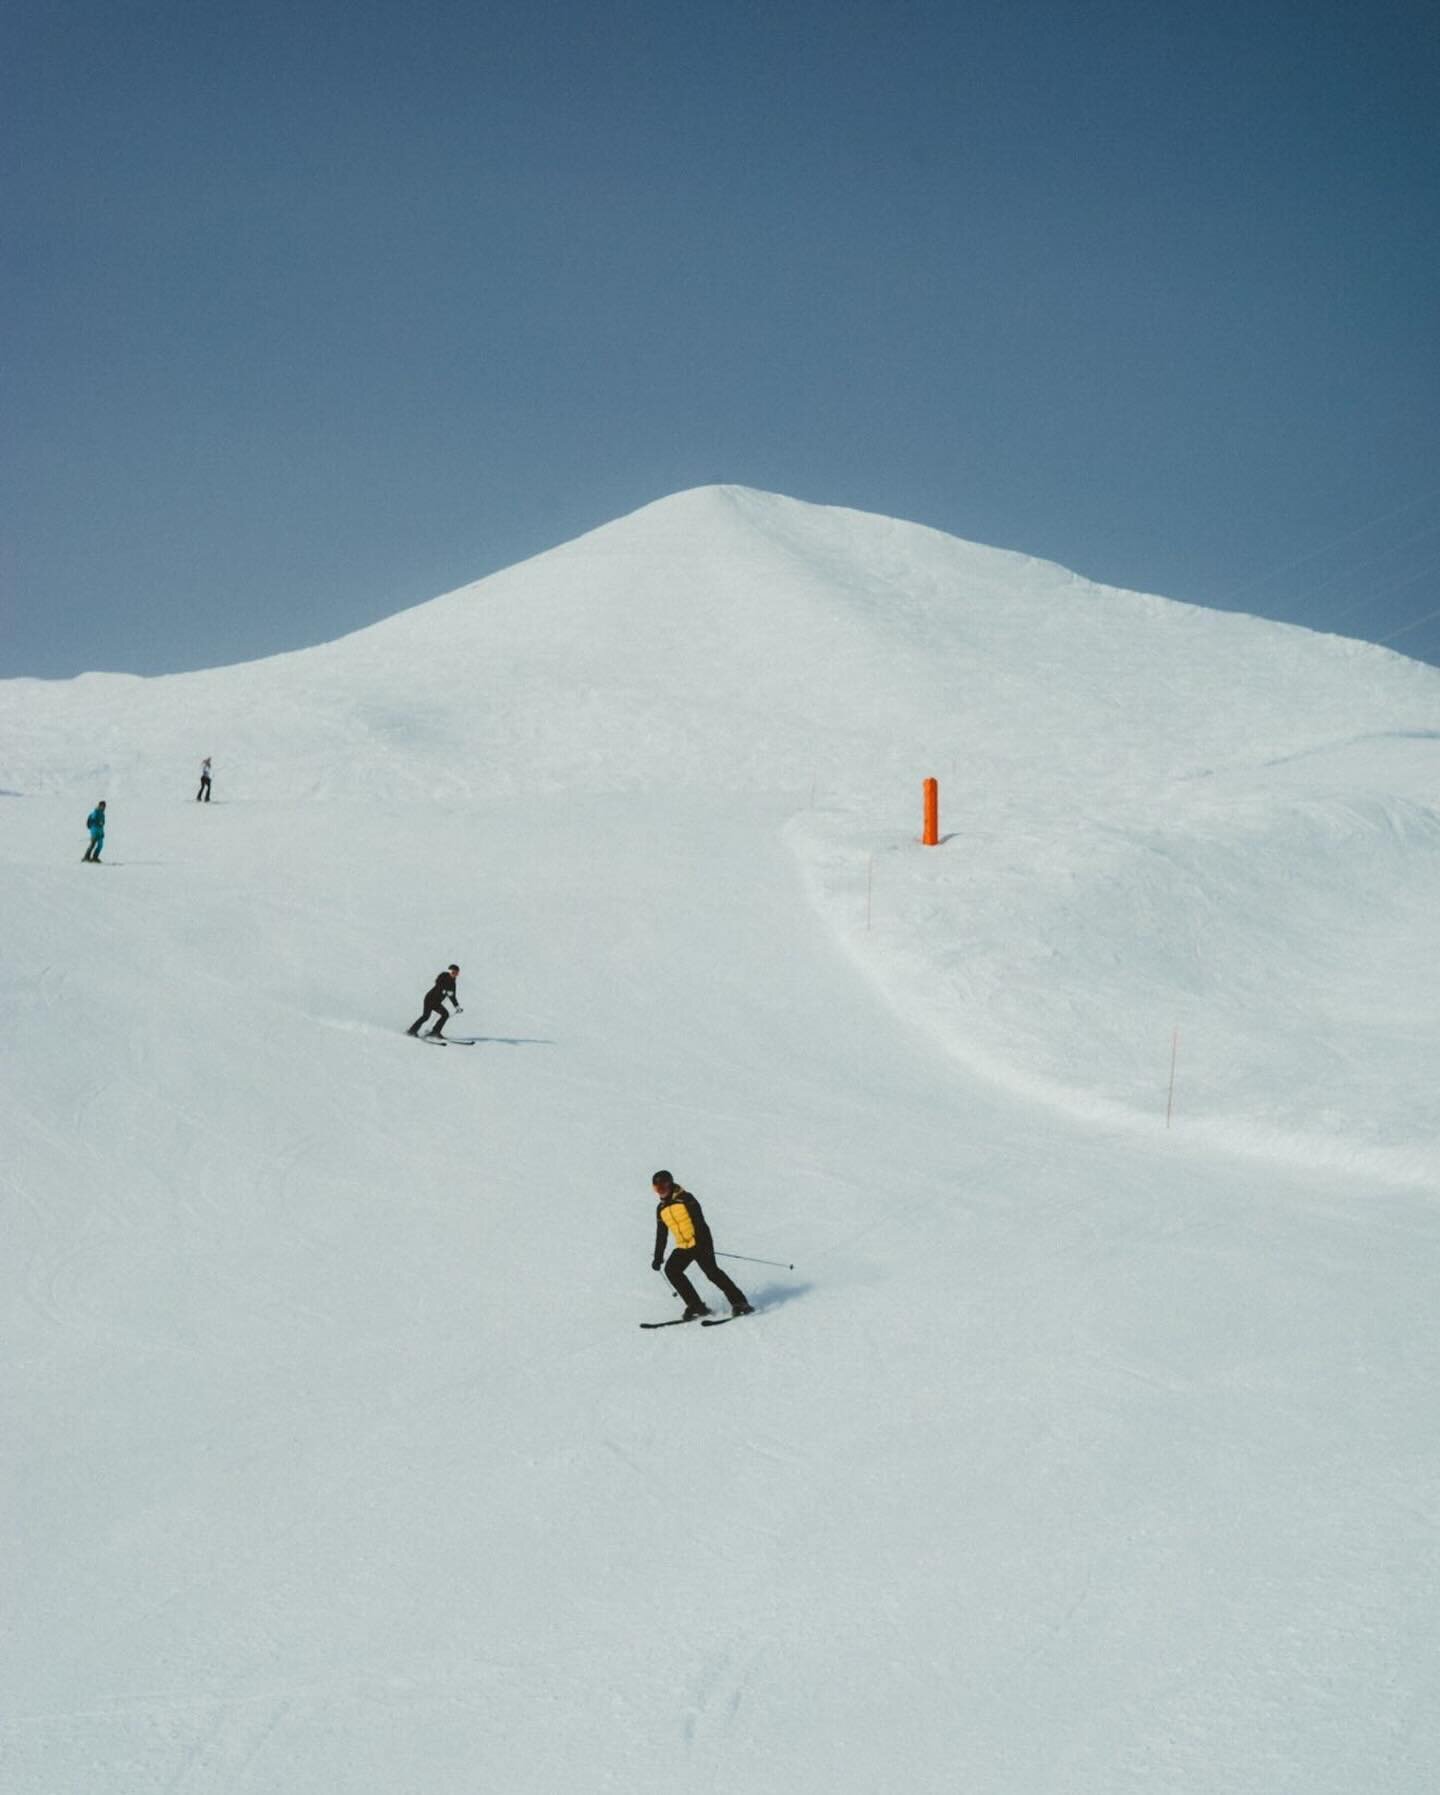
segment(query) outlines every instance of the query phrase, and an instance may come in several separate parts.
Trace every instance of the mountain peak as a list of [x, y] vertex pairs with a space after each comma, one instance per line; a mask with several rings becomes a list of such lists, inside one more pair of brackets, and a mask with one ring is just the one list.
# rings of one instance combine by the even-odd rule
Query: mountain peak
[[[102, 768], [110, 785], [166, 778], [189, 758], [199, 716], [206, 745], [246, 764], [250, 789], [281, 795], [462, 788], [475, 796], [529, 789], [629, 789], [664, 785], [789, 790], [823, 779], [850, 789], [884, 787], [928, 764], [1034, 766], [1036, 778], [1131, 762], [1147, 776], [1227, 759], [1239, 739], [1290, 753], [1311, 737], [1296, 721], [1324, 715], [1332, 730], [1386, 728], [1412, 692], [1431, 717], [1438, 687], [1433, 669], [1283, 626], [1093, 585], [1060, 567], [890, 518], [723, 483], [680, 490], [544, 554], [326, 645], [239, 666], [149, 680], [8, 683], [4, 695], [14, 723], [0, 784], [13, 790], [89, 789]], [[77, 766], [71, 721], [84, 705], [86, 752]]]

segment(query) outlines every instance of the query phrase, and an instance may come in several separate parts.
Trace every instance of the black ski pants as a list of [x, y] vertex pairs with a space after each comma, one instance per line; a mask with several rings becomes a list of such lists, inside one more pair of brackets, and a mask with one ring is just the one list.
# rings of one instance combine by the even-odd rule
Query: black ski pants
[[664, 1265], [665, 1275], [688, 1307], [704, 1306], [685, 1273], [693, 1263], [734, 1307], [748, 1307], [748, 1300], [740, 1289], [717, 1264], [713, 1250], [697, 1247], [673, 1251]]
[[199, 790], [196, 795], [196, 800], [210, 802], [211, 782], [208, 776], [202, 776]]
[[422, 1014], [411, 1026], [407, 1032], [413, 1035], [418, 1034], [426, 1021], [433, 1013], [437, 1018], [434, 1027], [430, 1032], [436, 1034], [442, 1033], [444, 1024], [449, 1018], [450, 1014], [442, 1005], [433, 1005], [428, 1002]]

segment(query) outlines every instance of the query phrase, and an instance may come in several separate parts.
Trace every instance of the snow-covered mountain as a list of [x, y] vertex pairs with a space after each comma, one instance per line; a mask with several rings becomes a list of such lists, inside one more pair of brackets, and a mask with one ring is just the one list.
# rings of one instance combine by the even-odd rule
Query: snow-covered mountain
[[[6, 1655], [0, 1666], [0, 1766], [16, 1791], [718, 1789], [797, 1791], [1421, 1790], [1435, 1761], [1436, 1354], [1428, 1318], [1436, 1259], [1440, 673], [1369, 646], [1093, 585], [1056, 567], [893, 521], [726, 487], [669, 498], [548, 554], [327, 646], [203, 674], [0, 684], [5, 1295]], [[765, 1314], [720, 1331], [636, 1329], [671, 1303], [650, 1265], [653, 1169], [665, 1163], [703, 1198], [722, 1249]], [[432, 973], [460, 962], [463, 1051], [403, 1038]], [[942, 781], [942, 846], [915, 842], [924, 776]], [[106, 863], [82, 868], [85, 811], [107, 797]], [[215, 803], [191, 801], [202, 754], [215, 756]]]
[[[1436, 717], [1435, 670], [1363, 644], [1094, 585], [1051, 564], [962, 542], [923, 527], [725, 486], [670, 497], [549, 553], [325, 646], [215, 671], [158, 678], [98, 674], [67, 682], [6, 681], [3, 784], [28, 793], [88, 796], [98, 780], [115, 794], [175, 781], [205, 741], [224, 755], [231, 794], [269, 798], [486, 797], [532, 791], [626, 791], [663, 783], [748, 792], [912, 785], [917, 754], [982, 793], [1019, 777], [1150, 780], [1276, 761]], [[68, 745], [74, 732], [86, 743], [87, 762], [77, 767]]]

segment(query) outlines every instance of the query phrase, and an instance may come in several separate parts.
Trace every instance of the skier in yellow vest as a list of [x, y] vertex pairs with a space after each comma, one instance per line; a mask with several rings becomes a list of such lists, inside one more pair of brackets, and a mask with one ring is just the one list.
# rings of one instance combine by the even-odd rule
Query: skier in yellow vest
[[652, 1270], [661, 1270], [667, 1234], [674, 1248], [664, 1266], [666, 1276], [685, 1304], [685, 1321], [710, 1314], [710, 1310], [700, 1299], [685, 1273], [694, 1263], [731, 1303], [733, 1316], [754, 1313], [745, 1295], [717, 1264], [711, 1234], [697, 1198], [677, 1185], [669, 1171], [663, 1170], [656, 1173], [651, 1183], [658, 1198], [656, 1231]]

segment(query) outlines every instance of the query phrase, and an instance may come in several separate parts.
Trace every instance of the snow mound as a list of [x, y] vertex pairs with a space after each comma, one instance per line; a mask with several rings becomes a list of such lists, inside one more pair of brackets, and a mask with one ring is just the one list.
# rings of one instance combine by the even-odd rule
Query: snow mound
[[[1434, 795], [1440, 788], [1440, 674], [1368, 645], [1094, 585], [1055, 566], [888, 519], [726, 486], [678, 494], [523, 564], [328, 645], [247, 665], [154, 680], [98, 675], [56, 685], [19, 681], [0, 689], [0, 786], [89, 804], [103, 789], [113, 806], [181, 784], [202, 751], [216, 755], [225, 798], [466, 804], [520, 796], [641, 792], [768, 794], [808, 813], [791, 832], [813, 898], [872, 976], [972, 1069], [1093, 1120], [1151, 1122], [1169, 1100], [1170, 1051], [1179, 1028], [1178, 1114], [1191, 1139], [1392, 1175], [1433, 1179], [1440, 1112], [1429, 1072], [1440, 978], [1427, 934], [1440, 892]], [[924, 775], [941, 778], [948, 843], [928, 855], [906, 854]]]

